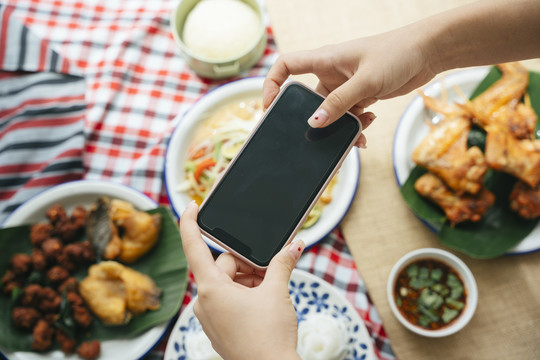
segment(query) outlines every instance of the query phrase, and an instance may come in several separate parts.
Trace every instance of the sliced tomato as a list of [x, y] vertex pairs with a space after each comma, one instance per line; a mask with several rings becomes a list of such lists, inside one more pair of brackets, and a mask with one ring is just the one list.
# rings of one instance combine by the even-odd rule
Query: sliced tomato
[[202, 175], [203, 171], [212, 167], [215, 166], [216, 162], [213, 158], [210, 158], [203, 161], [198, 164], [197, 165], [194, 171], [194, 178], [198, 183], [201, 175]]

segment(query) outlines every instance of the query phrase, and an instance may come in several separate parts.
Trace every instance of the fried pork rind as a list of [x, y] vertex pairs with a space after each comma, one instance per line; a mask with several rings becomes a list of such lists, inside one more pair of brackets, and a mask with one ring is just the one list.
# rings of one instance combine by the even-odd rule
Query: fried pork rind
[[97, 253], [105, 259], [110, 260], [118, 259], [120, 261], [126, 263], [132, 263], [136, 261], [154, 247], [158, 240], [161, 228], [161, 216], [158, 214], [151, 215], [142, 211], [138, 211], [128, 202], [116, 199], [111, 200], [106, 197], [101, 197], [91, 208], [88, 220], [87, 235]]
[[141, 314], [149, 310], [157, 310], [160, 306], [160, 301], [161, 291], [150, 277], [114, 261], [105, 261], [90, 267], [89, 274], [79, 285], [79, 290], [82, 296], [94, 314], [102, 320], [104, 324], [111, 325], [120, 325], [128, 323], [133, 315]]

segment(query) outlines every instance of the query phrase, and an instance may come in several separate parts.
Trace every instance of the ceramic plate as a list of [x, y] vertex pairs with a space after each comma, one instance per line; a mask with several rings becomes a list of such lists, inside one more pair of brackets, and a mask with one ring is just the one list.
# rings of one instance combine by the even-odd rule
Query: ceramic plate
[[[165, 166], [165, 187], [174, 213], [179, 217], [192, 199], [186, 194], [175, 189], [185, 177], [184, 167], [188, 148], [194, 133], [211, 111], [222, 105], [237, 99], [255, 96], [262, 96], [262, 85], [265, 77], [253, 77], [231, 82], [215, 89], [204, 96], [190, 108], [187, 113], [179, 115], [175, 121], [178, 123], [170, 138], [166, 153]], [[338, 180], [332, 192], [333, 199], [331, 203], [326, 206], [320, 219], [312, 227], [298, 232], [297, 237], [302, 239], [307, 246], [311, 246], [329, 234], [341, 221], [347, 212], [355, 196], [360, 174], [360, 161], [357, 147], [353, 149], [343, 163], [338, 175]], [[206, 242], [214, 249], [218, 251], [225, 251], [221, 247], [205, 237]]]
[[[429, 132], [429, 127], [424, 122], [431, 117], [424, 106], [423, 100], [419, 94], [412, 101], [408, 106], [402, 116], [397, 127], [394, 139], [393, 154], [394, 169], [397, 182], [400, 187], [404, 184], [415, 164], [412, 160], [411, 155], [414, 149], [425, 137]], [[438, 81], [433, 82], [424, 89], [425, 94], [432, 97], [440, 97], [444, 88], [447, 92], [448, 101], [462, 102], [459, 96], [452, 88], [456, 85], [468, 97], [489, 72], [489, 68], [485, 67], [480, 68], [473, 68], [451, 74]], [[508, 251], [509, 254], [521, 254], [530, 252], [540, 250], [540, 224], [524, 239], [515, 247]]]
[[[52, 204], [59, 203], [63, 205], [70, 213], [76, 205], [83, 205], [87, 207], [100, 196], [106, 195], [131, 202], [137, 208], [141, 210], [148, 210], [158, 207], [155, 202], [143, 194], [127, 186], [110, 182], [86, 180], [82, 180], [67, 183], [53, 187], [38, 194], [16, 209], [3, 223], [1, 227], [7, 227], [33, 223], [45, 220], [45, 212]], [[99, 358], [103, 360], [108, 359], [112, 360], [121, 359], [138, 359], [144, 356], [161, 338], [165, 332], [169, 322], [165, 322], [133, 338], [102, 341], [101, 346], [101, 354]], [[65, 356], [61, 351], [55, 351], [42, 354], [31, 352], [6, 352], [0, 349], [3, 355], [12, 360], [41, 360], [54, 358], [67, 359], [81, 359], [77, 355]]]
[[[345, 326], [347, 333], [347, 346], [345, 360], [365, 360], [376, 359], [373, 349], [372, 340], [362, 320], [355, 309], [337, 289], [325, 281], [303, 270], [295, 269], [289, 282], [289, 292], [295, 308], [299, 324], [307, 319], [312, 315], [321, 313], [332, 316]], [[181, 314], [173, 328], [166, 347], [164, 360], [175, 360], [186, 359], [186, 337], [201, 331], [201, 326], [193, 312], [194, 298]]]

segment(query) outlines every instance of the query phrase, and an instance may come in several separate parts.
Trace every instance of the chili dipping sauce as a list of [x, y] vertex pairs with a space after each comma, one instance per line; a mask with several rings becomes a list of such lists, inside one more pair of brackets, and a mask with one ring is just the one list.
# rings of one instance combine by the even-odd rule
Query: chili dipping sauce
[[440, 260], [430, 259], [423, 259], [411, 263], [399, 273], [394, 286], [394, 298], [397, 306], [402, 315], [411, 323], [424, 329], [433, 330], [443, 328], [456, 320], [465, 308], [467, 295], [461, 278], [455, 270]]

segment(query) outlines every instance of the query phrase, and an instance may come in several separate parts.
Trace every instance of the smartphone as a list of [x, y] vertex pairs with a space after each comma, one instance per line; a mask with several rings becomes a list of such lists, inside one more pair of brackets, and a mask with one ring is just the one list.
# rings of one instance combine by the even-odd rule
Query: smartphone
[[200, 206], [198, 217], [198, 225], [204, 235], [258, 269], [265, 269], [274, 255], [294, 238], [312, 208], [360, 135], [362, 128], [358, 118], [348, 112], [332, 124], [324, 128], [311, 128], [307, 121], [325, 98], [299, 82], [291, 81], [285, 85], [217, 183]]

